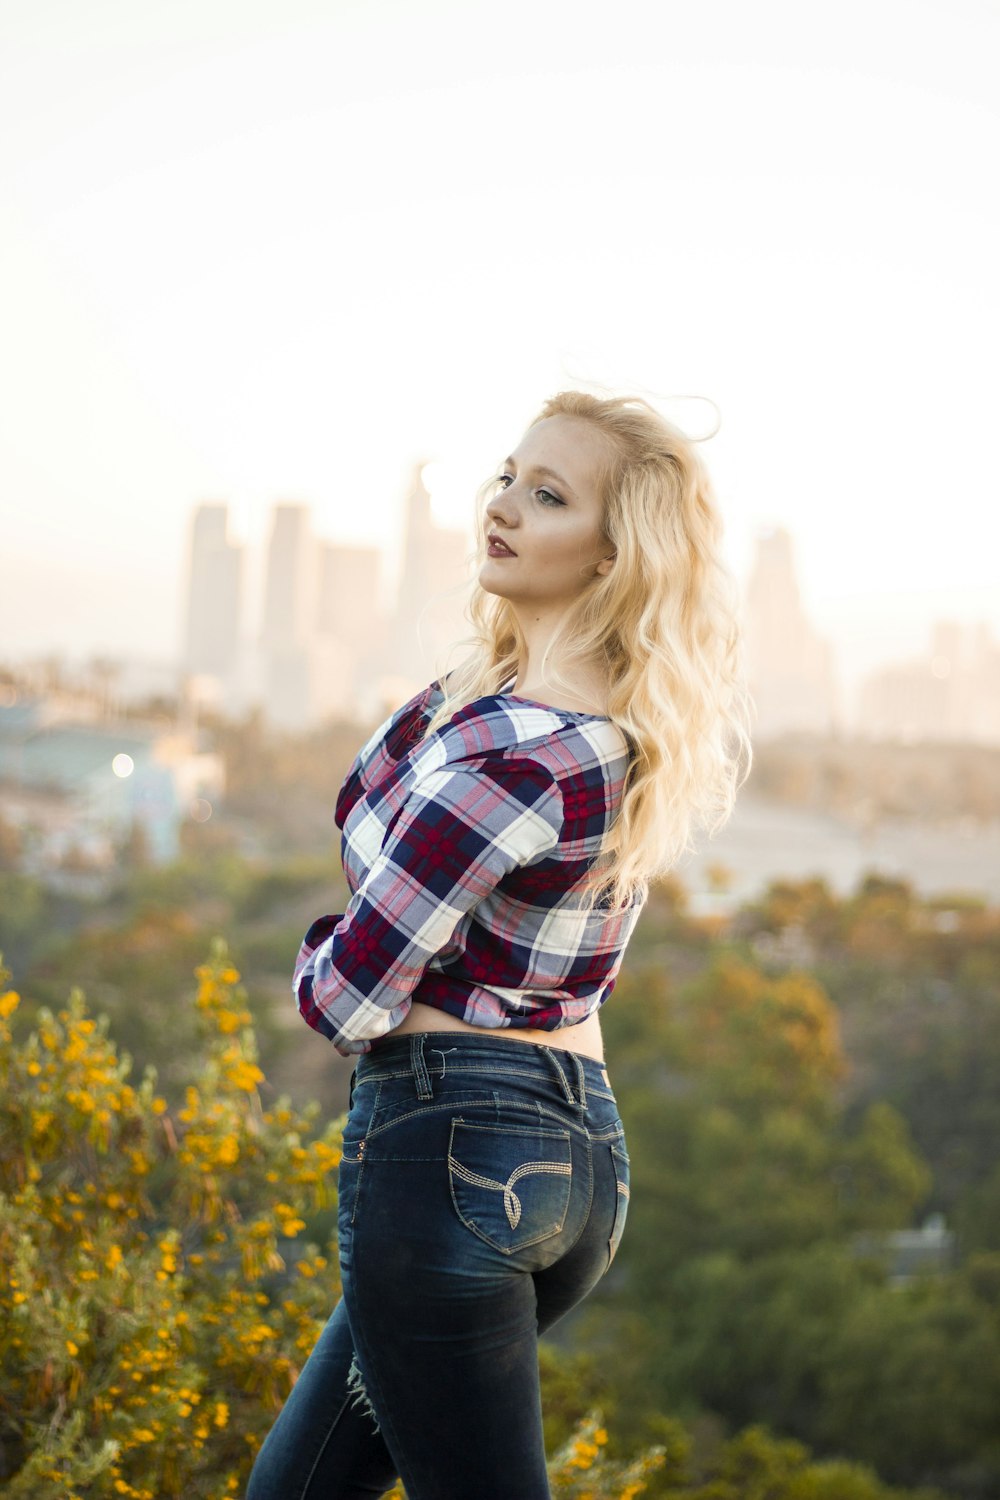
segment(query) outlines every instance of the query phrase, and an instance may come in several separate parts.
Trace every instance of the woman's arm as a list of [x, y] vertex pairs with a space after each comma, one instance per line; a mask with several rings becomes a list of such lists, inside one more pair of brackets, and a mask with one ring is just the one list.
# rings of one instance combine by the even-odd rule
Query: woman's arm
[[561, 792], [550, 771], [528, 758], [509, 760], [497, 755], [443, 766], [422, 777], [400, 809], [369, 872], [342, 914], [320, 917], [306, 933], [294, 969], [293, 990], [301, 1016], [346, 1054], [368, 1050], [371, 1041], [394, 1028], [408, 1013], [413, 992], [431, 958], [448, 944], [460, 922], [511, 870], [544, 857], [557, 846], [564, 817]]

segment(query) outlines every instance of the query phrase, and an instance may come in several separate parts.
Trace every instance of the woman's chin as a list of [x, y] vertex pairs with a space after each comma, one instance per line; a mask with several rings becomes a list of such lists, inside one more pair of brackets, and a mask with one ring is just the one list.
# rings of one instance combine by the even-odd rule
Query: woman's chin
[[487, 592], [498, 595], [505, 596], [508, 590], [504, 588], [504, 582], [499, 570], [495, 565], [493, 559], [487, 558], [480, 570], [478, 577], [479, 584]]

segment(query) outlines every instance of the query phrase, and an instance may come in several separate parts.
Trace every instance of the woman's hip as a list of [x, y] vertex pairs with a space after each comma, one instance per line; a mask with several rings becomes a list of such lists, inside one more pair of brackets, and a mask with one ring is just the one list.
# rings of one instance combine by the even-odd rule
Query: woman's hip
[[604, 1242], [609, 1246], [623, 1220], [622, 1193], [627, 1194], [627, 1149], [616, 1103], [602, 1067], [569, 1053], [473, 1038], [470, 1046], [435, 1033], [402, 1038], [361, 1059], [356, 1070], [340, 1168], [339, 1226], [342, 1256], [361, 1253], [389, 1261], [401, 1254], [412, 1268], [426, 1261], [490, 1275], [499, 1269], [540, 1272], [576, 1245], [594, 1214], [605, 1225]]

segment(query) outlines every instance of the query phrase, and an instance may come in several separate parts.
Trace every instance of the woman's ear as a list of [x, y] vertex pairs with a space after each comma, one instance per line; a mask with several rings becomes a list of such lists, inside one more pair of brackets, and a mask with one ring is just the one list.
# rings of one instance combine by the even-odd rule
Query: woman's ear
[[605, 575], [609, 573], [614, 564], [616, 553], [609, 558], [602, 559], [597, 565], [596, 572], [599, 574]]

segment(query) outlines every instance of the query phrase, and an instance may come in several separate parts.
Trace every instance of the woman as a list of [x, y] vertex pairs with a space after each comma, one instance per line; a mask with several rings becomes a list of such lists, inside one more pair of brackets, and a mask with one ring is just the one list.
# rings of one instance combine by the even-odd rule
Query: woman
[[461, 665], [399, 709], [362, 749], [344, 780], [336, 808], [351, 899], [346, 913], [318, 918], [304, 938], [293, 983], [302, 1017], [346, 1055], [358, 1055], [339, 1177], [339, 1249], [343, 1295], [256, 1460], [247, 1500], [355, 1500], [382, 1495], [400, 1475], [409, 1500], [542, 1500], [547, 1497], [536, 1339], [592, 1289], [608, 1269], [622, 1236], [629, 1197], [629, 1164], [621, 1122], [604, 1062], [598, 1010], [610, 993], [653, 877], [668, 870], [689, 845], [693, 821], [722, 826], [751, 762], [733, 588], [717, 552], [721, 528], [706, 475], [691, 443], [642, 400], [564, 392], [548, 401], [488, 489], [478, 578], [469, 606], [474, 648]]

